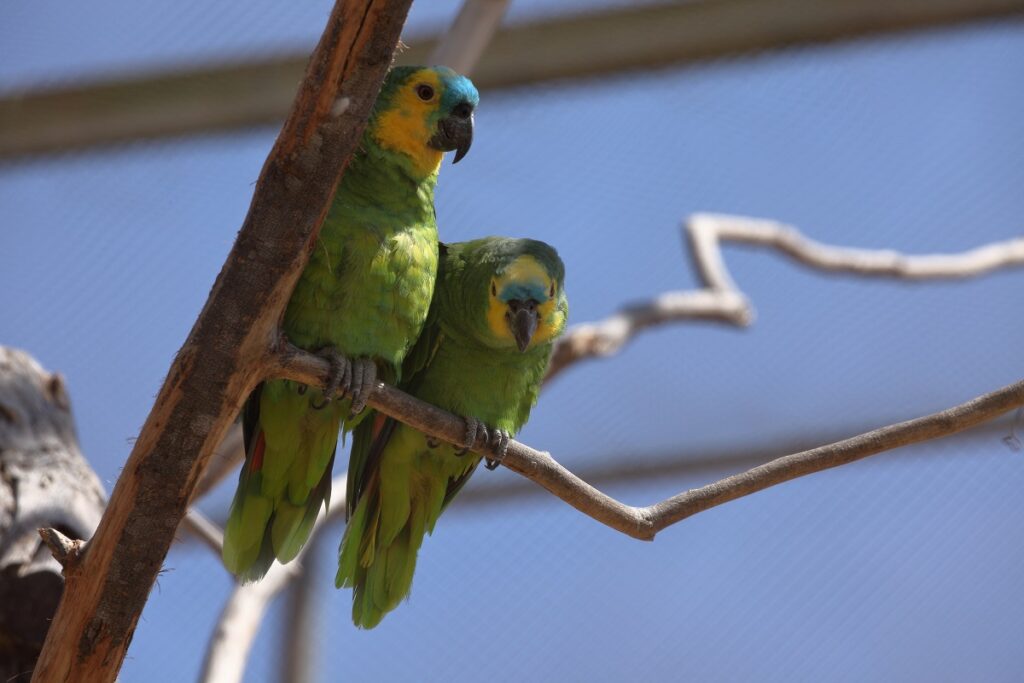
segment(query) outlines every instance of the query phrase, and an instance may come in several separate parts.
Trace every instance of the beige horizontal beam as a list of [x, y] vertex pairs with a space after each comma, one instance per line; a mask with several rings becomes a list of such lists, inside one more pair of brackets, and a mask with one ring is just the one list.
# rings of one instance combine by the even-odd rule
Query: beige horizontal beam
[[[760, 50], [998, 17], [1024, 14], [1024, 0], [696, 0], [677, 4], [631, 7], [508, 26], [496, 33], [473, 76], [482, 89], [516, 86], [563, 78], [574, 78], [683, 63]], [[32, 91], [0, 97], [0, 159], [141, 139], [220, 131], [275, 123], [283, 119], [301, 77], [307, 55], [303, 53], [258, 61], [202, 67], [49, 90]], [[434, 50], [436, 39], [411, 40], [401, 62], [420, 63]]]

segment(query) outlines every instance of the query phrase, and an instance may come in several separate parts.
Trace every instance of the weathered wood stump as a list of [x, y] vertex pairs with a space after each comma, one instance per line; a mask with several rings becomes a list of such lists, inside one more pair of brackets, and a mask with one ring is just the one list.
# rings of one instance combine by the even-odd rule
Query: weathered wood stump
[[39, 536], [39, 528], [54, 528], [70, 539], [89, 539], [99, 522], [106, 501], [103, 486], [79, 450], [69, 399], [61, 375], [48, 373], [27, 353], [0, 345], [0, 681], [28, 680], [63, 591], [62, 567]]

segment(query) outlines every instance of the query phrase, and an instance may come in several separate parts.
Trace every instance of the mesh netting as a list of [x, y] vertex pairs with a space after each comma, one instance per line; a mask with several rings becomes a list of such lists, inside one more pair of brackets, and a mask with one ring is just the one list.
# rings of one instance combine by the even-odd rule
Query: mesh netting
[[[423, 547], [412, 597], [372, 632], [355, 631], [348, 618], [350, 594], [331, 587], [338, 527], [325, 533], [318, 569], [318, 629], [307, 650], [323, 680], [1014, 680], [1024, 665], [1019, 639], [1024, 593], [1020, 586], [1023, 460], [1003, 443], [1012, 419], [969, 435], [903, 450], [781, 486], [699, 515], [644, 545], [608, 530], [548, 496], [518, 497], [496, 505], [456, 504]], [[437, 195], [442, 238], [453, 240], [494, 233], [540, 237], [555, 245], [566, 260], [572, 322], [601, 318], [623, 303], [696, 284], [680, 243], [679, 220], [697, 209], [742, 213], [791, 221], [819, 242], [914, 252], [952, 252], [1020, 234], [1024, 212], [1024, 23], [1017, 20], [768, 54], [701, 65], [484, 94], [473, 151], [458, 167], [445, 166]], [[644, 335], [618, 357], [573, 368], [546, 390], [522, 439], [576, 469], [709, 453], [781, 452], [943, 408], [1020, 378], [1024, 273], [1009, 272], [967, 282], [919, 284], [830, 276], [801, 268], [770, 251], [728, 247], [726, 262], [759, 313], [749, 331], [699, 325], [667, 327]], [[10, 164], [0, 169], [0, 340], [29, 350], [68, 378], [84, 450], [109, 488], [232, 243], [275, 131], [266, 130], [121, 147]], [[195, 678], [207, 639], [231, 584], [217, 558], [194, 543], [176, 546], [145, 611], [122, 674], [124, 680], [181, 681]], [[122, 68], [153, 60], [200, 61], [219, 50], [255, 54], [316, 35], [326, 4], [254, 12], [232, 32], [213, 34], [223, 11], [188, 3], [168, 13], [210, 40], [167, 39], [150, 54], [112, 49], [89, 69]], [[5, 7], [0, 38], [5, 54], [0, 87], [77, 76], [78, 60], [44, 61], [31, 46], [36, 9]], [[246, 680], [278, 681], [283, 611], [277, 606], [259, 637]], [[605, 487], [628, 502], [645, 504], [708, 479], [707, 473]], [[202, 503], [211, 516], [223, 517], [231, 483]], [[512, 483], [514, 473], [478, 474], [470, 489]], [[128, 35], [139, 7], [110, 29]]]

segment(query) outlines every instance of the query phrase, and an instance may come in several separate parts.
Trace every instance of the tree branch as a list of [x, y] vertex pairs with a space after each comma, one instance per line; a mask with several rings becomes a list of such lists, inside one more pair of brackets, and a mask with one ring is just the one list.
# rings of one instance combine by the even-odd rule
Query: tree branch
[[306, 557], [321, 527], [330, 519], [344, 514], [346, 507], [345, 495], [347, 478], [343, 475], [332, 479], [332, 491], [336, 492], [329, 514], [321, 514], [314, 524], [309, 540], [292, 564], [282, 565], [275, 562], [264, 579], [256, 583], [236, 585], [221, 614], [207, 651], [199, 683], [233, 683], [242, 681], [248, 656], [260, 626], [263, 615], [272, 600], [303, 572], [301, 564]]
[[749, 300], [729, 274], [721, 249], [721, 242], [736, 242], [773, 247], [802, 264], [821, 270], [867, 276], [880, 276], [911, 280], [950, 279], [982, 276], [1000, 268], [1024, 265], [1024, 237], [985, 245], [959, 254], [911, 256], [891, 250], [871, 250], [835, 247], [809, 240], [794, 227], [774, 221], [719, 214], [692, 214], [684, 224], [684, 240], [689, 243], [692, 260], [704, 287], [696, 290], [667, 292], [650, 301], [629, 305], [602, 321], [577, 325], [569, 329], [556, 345], [545, 381], [549, 381], [575, 362], [617, 354], [638, 333], [656, 325], [693, 320], [713, 320], [744, 327], [753, 323], [755, 313]]
[[911, 280], [967, 278], [981, 276], [1003, 267], [1024, 265], [1024, 237], [982, 246], [959, 254], [907, 255], [891, 250], [872, 250], [836, 247], [819, 243], [807, 238], [795, 227], [769, 220], [712, 214], [693, 214], [684, 225], [697, 269], [703, 281], [712, 289], [735, 291], [739, 289], [729, 274], [722, 257], [720, 242], [726, 241], [774, 247], [804, 265], [823, 270], [869, 276], [882, 276]]
[[187, 530], [215, 552], [219, 557], [223, 547], [224, 531], [197, 509], [193, 507], [188, 510], [181, 524], [182, 528]]
[[222, 439], [248, 393], [262, 379], [266, 353], [295, 282], [304, 267], [339, 178], [357, 144], [393, 54], [411, 0], [338, 0], [313, 55], [291, 112], [260, 175], [248, 215], [203, 310], [175, 360], [115, 488], [108, 507], [76, 573], [70, 578], [34, 674], [33, 681], [112, 681], [116, 677], [143, 606], [209, 457]]
[[235, 467], [244, 459], [244, 439], [240, 422], [236, 422], [229, 427], [227, 433], [212, 455], [194, 491], [193, 499], [200, 499], [216, 487], [223, 479], [233, 472]]
[[[633, 507], [621, 503], [578, 478], [547, 454], [512, 439], [502, 464], [533, 481], [581, 512], [614, 529], [639, 540], [652, 540], [657, 532], [696, 513], [788, 480], [848, 463], [891, 449], [956, 433], [986, 421], [1024, 404], [1024, 380], [945, 411], [872, 431], [850, 439], [780, 458], [706, 486], [688, 491], [651, 506]], [[368, 405], [427, 434], [454, 444], [462, 444], [466, 426], [462, 418], [413, 397], [389, 385], [378, 383], [368, 398]], [[328, 361], [288, 345], [281, 345], [274, 375], [321, 387], [329, 370]], [[471, 450], [490, 456], [488, 446], [479, 435]]]
[[650, 301], [625, 306], [616, 313], [598, 322], [581, 324], [571, 327], [555, 345], [545, 379], [546, 383], [572, 365], [584, 360], [615, 355], [640, 332], [659, 325], [695, 320], [719, 321], [742, 327], [748, 326], [753, 321], [753, 311], [749, 302], [741, 292], [730, 290], [703, 289], [699, 290], [666, 292]]
[[508, 0], [465, 0], [453, 24], [431, 55], [429, 63], [445, 65], [463, 74], [470, 74], [499, 26], [507, 8]]

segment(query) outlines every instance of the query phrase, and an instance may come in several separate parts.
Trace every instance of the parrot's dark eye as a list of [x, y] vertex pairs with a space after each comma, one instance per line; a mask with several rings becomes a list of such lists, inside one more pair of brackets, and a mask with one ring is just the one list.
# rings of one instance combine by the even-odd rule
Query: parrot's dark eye
[[494, 283], [492, 281], [491, 286], [491, 294], [492, 296], [496, 296], [496, 287]]
[[430, 101], [434, 96], [435, 92], [433, 87], [427, 84], [421, 84], [416, 87], [416, 93], [419, 98], [424, 101]]

